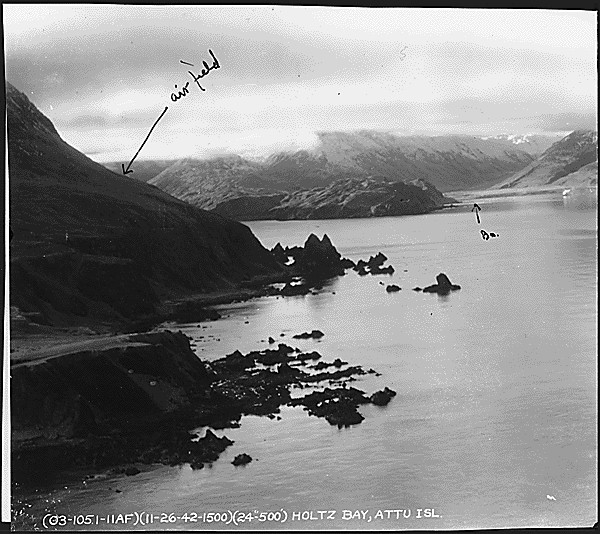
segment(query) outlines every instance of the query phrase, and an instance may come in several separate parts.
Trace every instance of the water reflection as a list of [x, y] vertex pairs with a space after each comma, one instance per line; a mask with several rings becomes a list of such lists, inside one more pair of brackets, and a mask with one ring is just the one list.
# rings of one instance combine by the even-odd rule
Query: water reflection
[[[382, 376], [362, 375], [354, 386], [369, 393], [388, 386], [399, 392], [397, 398], [383, 409], [367, 405], [359, 409], [366, 418], [360, 425], [341, 431], [299, 409], [283, 409], [281, 421], [245, 417], [240, 428], [224, 432], [236, 443], [208, 470], [166, 468], [118, 480], [119, 495], [114, 493], [115, 481], [99, 482], [67, 495], [59, 493], [61, 513], [124, 513], [141, 509], [174, 512], [228, 508], [297, 510], [435, 507], [442, 517], [433, 524], [414, 522], [369, 524], [386, 529], [583, 525], [595, 521], [597, 497], [597, 412], [595, 215], [592, 211], [565, 209], [562, 198], [547, 203], [532, 199], [499, 202], [503, 209], [482, 207], [482, 227], [501, 233], [499, 239], [483, 242], [473, 213], [442, 212], [428, 216], [320, 222], [319, 236], [326, 232], [343, 255], [355, 260], [383, 251], [397, 271], [391, 277], [359, 276], [354, 272], [325, 283], [316, 295], [264, 299], [216, 307], [226, 318], [181, 329], [198, 339], [198, 350], [203, 358], [218, 358], [228, 353], [268, 348], [267, 336], [306, 350], [318, 350], [327, 362], [340, 359], [382, 372]], [[287, 223], [251, 223], [262, 242], [271, 246], [289, 234], [283, 245], [302, 244], [316, 224], [298, 221]], [[431, 285], [442, 271], [463, 288], [445, 297], [413, 292], [412, 287]], [[289, 523], [281, 528], [362, 528], [361, 523]], [[242, 451], [256, 458], [246, 469], [234, 469], [230, 460]], [[292, 335], [317, 328], [325, 333], [323, 340], [295, 340]], [[402, 291], [389, 295], [379, 281], [401, 285]], [[557, 501], [547, 501], [546, 494], [557, 496]]]
[[575, 210], [580, 210], [597, 209], [598, 197], [597, 187], [575, 187], [573, 188], [565, 189], [562, 194], [563, 202], [565, 208]]

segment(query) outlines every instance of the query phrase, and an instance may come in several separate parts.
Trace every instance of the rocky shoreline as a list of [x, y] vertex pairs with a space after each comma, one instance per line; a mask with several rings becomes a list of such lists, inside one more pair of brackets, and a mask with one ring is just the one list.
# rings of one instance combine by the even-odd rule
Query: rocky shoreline
[[[73, 468], [102, 469], [116, 466], [133, 476], [135, 469], [130, 463], [190, 464], [197, 469], [215, 460], [230, 443], [226, 438], [218, 438], [208, 429], [204, 437], [192, 436], [188, 430], [204, 426], [219, 430], [238, 425], [242, 416], [251, 414], [275, 417], [281, 406], [304, 401], [292, 399], [291, 390], [327, 382], [339, 386], [325, 391], [317, 409], [313, 397], [303, 402], [308, 411], [340, 426], [360, 423], [362, 419], [356, 408], [361, 403], [370, 401], [363, 393], [340, 386], [367, 372], [357, 366], [344, 368], [345, 362], [310, 364], [322, 356], [316, 352], [303, 353], [287, 344], [243, 355], [237, 351], [209, 364], [200, 360], [190, 347], [190, 340], [185, 335], [168, 331], [141, 333], [166, 320], [182, 322], [217, 320], [220, 316], [210, 305], [250, 299], [259, 296], [292, 294], [299, 288], [312, 288], [354, 266], [352, 261], [343, 259], [326, 235], [321, 239], [311, 234], [303, 247], [281, 250], [286, 256], [284, 262], [275, 249], [272, 254], [285, 268], [279, 273], [248, 280], [236, 290], [225, 293], [198, 296], [162, 303], [157, 313], [139, 317], [125, 329], [135, 333], [105, 337], [90, 345], [88, 339], [57, 350], [47, 350], [35, 356], [20, 355], [12, 361], [12, 464], [14, 481], [51, 477]], [[313, 331], [299, 336], [320, 337], [323, 332]], [[273, 286], [275, 282], [286, 284], [280, 289]], [[294, 262], [286, 265], [289, 256]]]
[[[216, 461], [232, 441], [225, 437], [218, 438], [212, 430], [238, 427], [243, 415], [277, 416], [282, 406], [303, 406], [309, 413], [341, 428], [360, 423], [363, 419], [357, 408], [363, 404], [386, 405], [396, 393], [387, 388], [369, 395], [346, 384], [361, 375], [377, 373], [339, 361], [313, 363], [323, 357], [317, 352], [304, 352], [283, 343], [276, 348], [242, 354], [238, 351], [210, 363], [200, 360], [191, 349], [188, 338], [182, 333], [165, 331], [130, 336], [129, 342], [122, 347], [63, 355], [35, 364], [21, 364], [12, 367], [13, 436], [12, 445], [13, 480], [17, 483], [30, 480], [51, 480], [62, 471], [77, 468], [93, 471], [110, 469], [114, 472], [132, 476], [138, 473], [140, 464], [190, 465], [194, 470]], [[306, 395], [294, 398], [294, 393], [307, 387], [325, 387]], [[190, 429], [208, 427], [203, 436], [192, 434]], [[237, 462], [246, 463], [248, 458], [244, 457]]]
[[[50, 479], [75, 468], [93, 471], [109, 469], [130, 476], [136, 475], [141, 464], [189, 465], [196, 470], [215, 461], [232, 442], [226, 437], [217, 437], [211, 430], [238, 427], [244, 414], [277, 418], [282, 406], [301, 406], [312, 416], [320, 417], [340, 428], [360, 424], [364, 418], [357, 408], [367, 403], [385, 407], [397, 393], [387, 387], [369, 394], [348, 385], [362, 375], [380, 373], [336, 359], [327, 363], [317, 351], [306, 352], [268, 337], [268, 348], [246, 354], [237, 351], [209, 363], [200, 359], [189, 346], [191, 339], [180, 332], [148, 330], [165, 319], [188, 322], [219, 319], [220, 315], [207, 306], [268, 295], [302, 295], [319, 288], [326, 279], [345, 274], [351, 268], [360, 276], [394, 273], [393, 266], [382, 267], [388, 258], [381, 253], [356, 263], [341, 256], [326, 235], [321, 239], [311, 233], [303, 247], [283, 247], [278, 243], [271, 252], [278, 263], [287, 267], [283, 273], [246, 281], [245, 287], [226, 293], [199, 296], [163, 303], [161, 313], [144, 317], [132, 326], [146, 332], [105, 336], [95, 345], [72, 344], [67, 350], [46, 350], [34, 357], [14, 357], [11, 367], [12, 437], [12, 467], [14, 481]], [[438, 283], [421, 291], [445, 294], [459, 288], [442, 273], [437, 278]], [[318, 330], [297, 333], [293, 339], [318, 339], [326, 335]], [[233, 464], [242, 465], [251, 462], [251, 455], [245, 453]], [[191, 434], [190, 429], [206, 427], [204, 436]], [[318, 388], [303, 397], [295, 395], [306, 388]], [[386, 287], [387, 292], [399, 291], [400, 287], [393, 285]]]

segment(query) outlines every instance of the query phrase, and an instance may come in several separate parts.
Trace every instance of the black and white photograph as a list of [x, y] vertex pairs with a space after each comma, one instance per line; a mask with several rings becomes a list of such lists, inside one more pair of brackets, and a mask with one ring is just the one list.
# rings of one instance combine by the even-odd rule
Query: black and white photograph
[[439, 530], [592, 527], [598, 518], [597, 183], [597, 10], [279, 5], [12, 4], [3, 4], [6, 115], [4, 407], [11, 409], [3, 437], [12, 531], [299, 530]]

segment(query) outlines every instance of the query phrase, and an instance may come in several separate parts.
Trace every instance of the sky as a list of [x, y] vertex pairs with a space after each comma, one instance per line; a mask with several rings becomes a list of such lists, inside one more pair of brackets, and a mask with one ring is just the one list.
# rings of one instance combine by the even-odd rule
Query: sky
[[[275, 151], [315, 147], [318, 131], [384, 130], [402, 135], [566, 133], [578, 128], [597, 128], [597, 25], [595, 12], [538, 10], [268, 6], [165, 6], [66, 4], [4, 4], [6, 78], [50, 118], [64, 140], [97, 162], [130, 161], [163, 111], [168, 107], [140, 152], [137, 160], [212, 156], [230, 153], [259, 158]], [[212, 67], [211, 49], [219, 64], [199, 81], [206, 91], [199, 90], [188, 70], [200, 75], [204, 61]], [[170, 96], [189, 82], [187, 95], [174, 102]]]

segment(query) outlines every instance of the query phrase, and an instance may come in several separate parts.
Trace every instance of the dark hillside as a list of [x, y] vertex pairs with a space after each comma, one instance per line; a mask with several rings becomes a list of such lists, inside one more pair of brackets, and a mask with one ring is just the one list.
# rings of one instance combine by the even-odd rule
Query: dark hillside
[[10, 225], [15, 234], [11, 244], [11, 303], [26, 312], [40, 312], [39, 320], [51, 323], [89, 322], [97, 319], [114, 320], [151, 312], [161, 298], [190, 290], [205, 292], [234, 288], [240, 281], [276, 270], [278, 266], [247, 226], [191, 206], [174, 198], [155, 187], [129, 177], [117, 174], [94, 162], [63, 141], [48, 118], [38, 111], [26, 96], [7, 83], [7, 108], [10, 193]]

